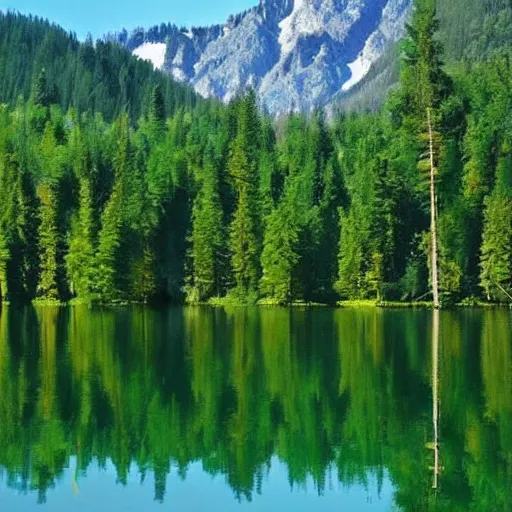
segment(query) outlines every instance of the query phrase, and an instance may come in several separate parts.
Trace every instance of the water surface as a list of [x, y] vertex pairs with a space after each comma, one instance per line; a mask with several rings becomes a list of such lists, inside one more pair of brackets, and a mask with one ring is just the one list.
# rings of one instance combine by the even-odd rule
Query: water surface
[[187, 308], [98, 310], [83, 308], [4, 309], [0, 313], [0, 507], [1, 511], [162, 510], [275, 511], [512, 510], [512, 314], [506, 310], [441, 312], [437, 325], [431, 311], [236, 309]]

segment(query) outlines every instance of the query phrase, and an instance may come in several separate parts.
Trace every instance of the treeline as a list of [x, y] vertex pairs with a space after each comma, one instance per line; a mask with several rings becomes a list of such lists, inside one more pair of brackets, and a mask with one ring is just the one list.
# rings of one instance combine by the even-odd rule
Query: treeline
[[201, 468], [206, 474], [221, 476], [237, 499], [250, 500], [267, 491], [266, 474], [273, 463], [283, 468], [293, 489], [308, 484], [321, 494], [334, 487], [374, 482], [393, 486], [393, 505], [401, 510], [508, 510], [510, 502], [510, 474], [512, 470], [512, 396], [509, 385], [512, 374], [512, 331], [503, 327], [511, 321], [508, 311], [441, 312], [439, 368], [440, 429], [441, 433], [439, 490], [432, 492], [434, 455], [428, 444], [432, 439], [432, 367], [431, 314], [388, 311], [320, 310], [234, 308], [230, 314], [221, 308], [150, 309], [26, 308], [6, 308], [0, 311], [0, 465], [6, 485], [20, 493], [34, 493], [39, 501], [51, 503], [53, 487], [70, 485], [73, 475], [78, 489], [101, 468], [116, 468], [101, 477], [121, 485], [139, 485], [133, 481], [134, 471], [153, 488], [156, 501], [176, 500], [169, 483]]
[[[154, 26], [146, 30], [142, 27], [136, 28], [130, 32], [123, 28], [120, 32], [108, 33], [104, 38], [105, 41], [118, 43], [129, 50], [132, 51], [145, 43], [166, 43], [170, 40], [172, 42], [170, 46], [175, 46], [178, 39], [186, 37], [190, 45], [198, 45], [203, 48], [211, 41], [221, 36], [223, 31], [223, 25], [215, 25], [207, 27], [178, 27], [177, 25], [169, 23]], [[188, 37], [188, 33], [192, 34], [194, 41]]]
[[67, 111], [70, 107], [81, 113], [87, 111], [101, 112], [107, 121], [112, 121], [124, 112], [134, 124], [147, 109], [152, 90], [157, 84], [161, 87], [168, 114], [172, 113], [179, 108], [188, 108], [197, 104], [198, 98], [192, 89], [175, 82], [169, 77], [154, 70], [151, 63], [138, 59], [117, 44], [99, 40], [94, 43], [90, 37], [83, 43], [79, 42], [74, 34], [70, 34], [61, 28], [40, 18], [23, 16], [16, 12], [0, 12], [0, 103], [15, 103], [20, 97], [29, 100], [41, 70], [45, 68], [51, 88], [51, 101]]
[[450, 77], [444, 72], [432, 0], [420, 0], [404, 48], [401, 83], [380, 113], [340, 117], [328, 125], [320, 112], [306, 118], [297, 114], [275, 123], [259, 111], [253, 92], [225, 107], [205, 102], [190, 110], [167, 111], [163, 89], [155, 86], [146, 110], [133, 129], [126, 114], [109, 124], [101, 116], [62, 110], [51, 103], [51, 81], [43, 72], [36, 82], [29, 102], [2, 107], [0, 118], [0, 280], [3, 299], [79, 299], [100, 301], [169, 299], [197, 303], [221, 296], [248, 303], [263, 299], [276, 303], [299, 301], [333, 302], [339, 299], [415, 300], [429, 297], [432, 256], [430, 173], [434, 174], [437, 254], [440, 288], [446, 302], [472, 297], [508, 301], [512, 283], [512, 78], [510, 53], [500, 53], [487, 62], [466, 66], [462, 74]]

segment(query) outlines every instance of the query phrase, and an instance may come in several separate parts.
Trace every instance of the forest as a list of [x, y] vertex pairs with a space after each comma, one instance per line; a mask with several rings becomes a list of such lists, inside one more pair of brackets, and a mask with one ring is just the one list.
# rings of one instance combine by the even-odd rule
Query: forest
[[[110, 43], [83, 43], [44, 22], [12, 14], [1, 15], [0, 70], [14, 70], [18, 65], [23, 72], [2, 72], [0, 79], [0, 154], [0, 299], [10, 301], [77, 301], [102, 303], [164, 301], [193, 304], [220, 301], [281, 304], [296, 302], [335, 303], [340, 300], [419, 301], [431, 300], [432, 246], [435, 242], [442, 303], [510, 302], [512, 287], [512, 50], [486, 47], [485, 59], [465, 59], [457, 66], [445, 67], [434, 0], [419, 0], [401, 47], [400, 82], [377, 112], [339, 114], [330, 119], [319, 110], [308, 117], [294, 113], [274, 121], [259, 107], [255, 93], [248, 91], [228, 105], [201, 99]], [[39, 58], [18, 64], [9, 41], [40, 46], [40, 36], [58, 59]], [[431, 169], [435, 169], [435, 206], [432, 210], [429, 190]], [[437, 218], [437, 233], [433, 240], [430, 220], [433, 209]]]

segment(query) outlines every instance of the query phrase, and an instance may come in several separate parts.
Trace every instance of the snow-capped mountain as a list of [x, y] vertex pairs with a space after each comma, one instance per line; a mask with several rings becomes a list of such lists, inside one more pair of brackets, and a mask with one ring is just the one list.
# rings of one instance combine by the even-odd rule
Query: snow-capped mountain
[[248, 85], [258, 91], [262, 103], [274, 114], [296, 110], [309, 111], [319, 105], [326, 105], [338, 92], [348, 90], [365, 76], [374, 62], [380, 57], [388, 45], [401, 37], [413, 0], [260, 0], [259, 5], [236, 16], [231, 16], [225, 24], [204, 28], [180, 29], [173, 25], [163, 25], [147, 30], [139, 29], [129, 34], [125, 30], [114, 37], [139, 57], [151, 60], [156, 67], [172, 74], [177, 80], [189, 83], [203, 96], [215, 96], [227, 102]]

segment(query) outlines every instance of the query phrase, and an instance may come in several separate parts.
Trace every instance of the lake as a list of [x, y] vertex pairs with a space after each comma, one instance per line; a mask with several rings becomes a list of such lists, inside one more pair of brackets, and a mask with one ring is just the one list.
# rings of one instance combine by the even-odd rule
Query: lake
[[0, 313], [0, 510], [5, 511], [175, 510], [186, 511], [332, 511], [512, 510], [512, 312], [508, 310], [465, 310], [436, 313], [427, 310], [301, 309], [130, 308], [114, 310], [81, 308], [3, 308]]

